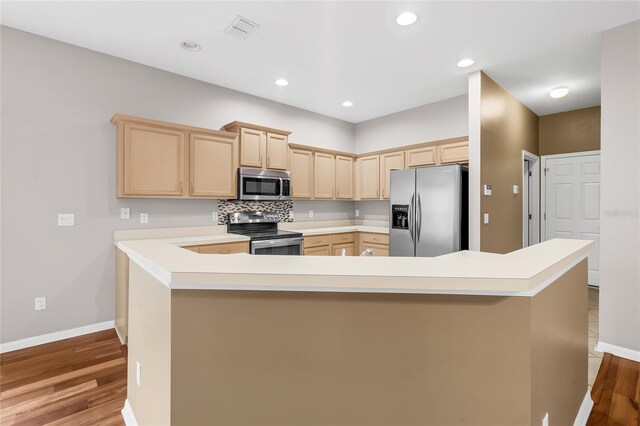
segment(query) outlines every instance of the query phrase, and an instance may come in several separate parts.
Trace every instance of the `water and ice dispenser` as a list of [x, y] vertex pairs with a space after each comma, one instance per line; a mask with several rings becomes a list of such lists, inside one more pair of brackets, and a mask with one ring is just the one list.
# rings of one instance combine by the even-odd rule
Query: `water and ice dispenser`
[[392, 228], [399, 229], [409, 229], [409, 219], [408, 217], [409, 205], [397, 205], [395, 204], [391, 206], [392, 222]]

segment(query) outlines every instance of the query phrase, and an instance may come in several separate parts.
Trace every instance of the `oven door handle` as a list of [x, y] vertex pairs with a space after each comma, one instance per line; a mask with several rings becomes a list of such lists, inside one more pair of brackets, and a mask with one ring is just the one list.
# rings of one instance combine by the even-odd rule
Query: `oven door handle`
[[280, 247], [293, 245], [297, 245], [302, 246], [302, 238], [286, 238], [284, 239], [277, 239], [271, 240], [257, 241], [251, 242], [251, 251], [253, 254], [256, 249], [270, 248], [273, 247]]

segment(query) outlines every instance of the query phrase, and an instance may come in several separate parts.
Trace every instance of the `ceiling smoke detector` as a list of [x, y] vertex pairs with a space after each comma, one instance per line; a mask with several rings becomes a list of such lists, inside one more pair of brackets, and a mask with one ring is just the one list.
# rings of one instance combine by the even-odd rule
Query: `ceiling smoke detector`
[[258, 24], [249, 20], [238, 15], [225, 30], [224, 32], [229, 34], [235, 37], [243, 39], [247, 37], [251, 33], [256, 30], [259, 26]]

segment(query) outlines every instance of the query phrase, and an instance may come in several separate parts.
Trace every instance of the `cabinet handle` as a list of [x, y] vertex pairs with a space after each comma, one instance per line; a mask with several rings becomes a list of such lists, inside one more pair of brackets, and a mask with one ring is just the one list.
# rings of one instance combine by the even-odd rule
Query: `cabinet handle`
[[268, 155], [267, 160], [267, 167], [271, 166], [270, 165], [270, 158]]
[[259, 162], [262, 167], [263, 162], [263, 158], [261, 154], [260, 157]]
[[183, 190], [183, 184], [182, 180], [179, 184], [179, 192], [182, 192]]
[[190, 183], [190, 192], [193, 193], [194, 191], [194, 185], [192, 180]]
[[231, 250], [227, 249], [229, 250], [224, 250], [219, 253], [223, 254], [227, 254], [231, 253]]

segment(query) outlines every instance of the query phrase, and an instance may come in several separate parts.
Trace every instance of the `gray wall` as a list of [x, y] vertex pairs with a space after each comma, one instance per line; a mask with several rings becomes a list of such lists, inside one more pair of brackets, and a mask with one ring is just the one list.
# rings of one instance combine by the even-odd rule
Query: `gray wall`
[[[110, 320], [114, 317], [114, 269], [112, 230], [131, 228], [212, 225], [211, 212], [217, 210], [217, 202], [209, 200], [163, 200], [119, 199], [115, 198], [115, 128], [108, 120], [117, 112], [217, 129], [231, 120], [241, 120], [293, 131], [292, 142], [353, 152], [354, 125], [298, 109], [12, 29], [1, 27], [1, 140], [1, 316], [0, 341], [5, 342]], [[353, 217], [353, 202], [336, 202], [316, 209], [315, 219]], [[75, 213], [76, 227], [57, 227], [57, 213]], [[34, 299], [38, 296], [47, 296], [47, 310], [34, 312]], [[119, 209], [124, 206], [131, 207], [132, 220], [119, 220]], [[149, 225], [139, 225], [139, 212], [149, 212]], [[303, 209], [305, 203], [296, 203], [296, 209]]]
[[355, 153], [361, 153], [414, 144], [468, 135], [468, 95], [459, 96], [364, 122], [358, 123], [355, 128]]
[[355, 204], [354, 209], [359, 210], [359, 215], [358, 219], [375, 220], [382, 220], [389, 221], [389, 200], [371, 201], [366, 201], [356, 201]]
[[601, 129], [601, 213], [600, 260], [601, 275], [600, 296], [600, 339], [603, 342], [640, 352], [640, 175], [638, 167], [640, 163], [640, 123], [640, 79], [640, 20], [602, 33]]

